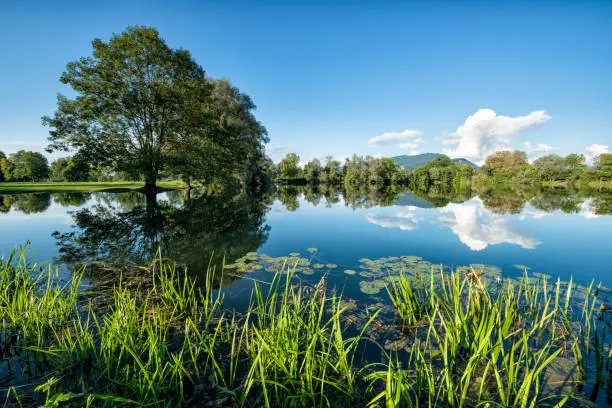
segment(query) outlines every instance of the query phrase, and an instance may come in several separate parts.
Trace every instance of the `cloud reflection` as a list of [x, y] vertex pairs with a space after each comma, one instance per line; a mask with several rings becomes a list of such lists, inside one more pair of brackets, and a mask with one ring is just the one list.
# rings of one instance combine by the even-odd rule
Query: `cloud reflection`
[[386, 228], [398, 228], [406, 231], [418, 228], [418, 223], [423, 220], [415, 214], [416, 207], [410, 206], [398, 211], [393, 215], [370, 213], [366, 215], [367, 222]]
[[515, 230], [510, 225], [506, 216], [495, 214], [487, 210], [480, 198], [476, 197], [462, 203], [450, 203], [439, 211], [443, 213], [438, 219], [442, 225], [449, 228], [453, 233], [459, 237], [460, 241], [474, 251], [480, 251], [486, 249], [489, 245], [506, 244], [511, 244], [518, 245], [527, 249], [533, 249], [541, 243], [534, 238], [526, 236]]

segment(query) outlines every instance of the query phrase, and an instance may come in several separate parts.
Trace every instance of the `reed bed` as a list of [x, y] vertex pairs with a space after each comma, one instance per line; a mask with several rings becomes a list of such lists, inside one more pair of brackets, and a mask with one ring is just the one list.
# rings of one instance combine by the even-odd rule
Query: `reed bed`
[[[83, 271], [75, 272], [69, 280], [61, 281], [56, 270], [29, 264], [23, 252], [16, 251], [0, 264], [0, 357], [5, 378], [0, 381], [5, 406], [29, 406], [266, 407], [411, 407], [415, 406], [506, 407], [561, 406], [580, 397], [576, 385], [606, 382], [611, 350], [606, 343], [605, 307], [594, 284], [587, 288], [548, 279], [490, 280], [475, 273], [433, 271], [428, 277], [403, 274], [389, 281], [387, 292], [396, 314], [396, 321], [386, 321], [376, 312], [355, 328], [348, 324], [346, 304], [323, 280], [314, 285], [304, 284], [291, 266], [285, 266], [268, 282], [254, 281], [247, 310], [225, 310], [223, 290], [215, 289], [220, 276], [211, 270], [200, 286], [184, 270], [160, 257], [138, 272], [147, 278], [137, 282], [125, 275], [118, 276], [111, 287], [94, 289], [83, 284]], [[397, 326], [410, 341], [407, 351], [387, 351], [367, 338], [368, 327], [373, 323]], [[551, 388], [550, 369], [561, 360], [577, 372], [563, 387]], [[363, 345], [377, 348], [376, 358], [364, 362]]]

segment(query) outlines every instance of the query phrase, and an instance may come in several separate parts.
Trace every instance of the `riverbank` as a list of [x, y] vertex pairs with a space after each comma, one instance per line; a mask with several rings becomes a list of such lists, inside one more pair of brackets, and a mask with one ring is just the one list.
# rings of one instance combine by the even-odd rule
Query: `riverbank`
[[[0, 184], [0, 193], [35, 192], [75, 192], [98, 191], [115, 191], [119, 192], [123, 191], [142, 190], [144, 187], [144, 182], [4, 182]], [[161, 181], [157, 183], [158, 190], [166, 190], [181, 189], [186, 187], [182, 181]]]

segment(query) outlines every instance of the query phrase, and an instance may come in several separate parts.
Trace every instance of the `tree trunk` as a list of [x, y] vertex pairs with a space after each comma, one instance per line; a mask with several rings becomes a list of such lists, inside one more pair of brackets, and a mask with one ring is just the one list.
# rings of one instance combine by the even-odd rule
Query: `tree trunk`
[[157, 208], [157, 192], [153, 189], [149, 190], [147, 190], [144, 192], [146, 199], [146, 205], [147, 209], [152, 209]]
[[144, 189], [153, 191], [157, 189], [156, 183], [157, 179], [157, 175], [154, 171], [150, 171], [145, 174], [145, 184]]

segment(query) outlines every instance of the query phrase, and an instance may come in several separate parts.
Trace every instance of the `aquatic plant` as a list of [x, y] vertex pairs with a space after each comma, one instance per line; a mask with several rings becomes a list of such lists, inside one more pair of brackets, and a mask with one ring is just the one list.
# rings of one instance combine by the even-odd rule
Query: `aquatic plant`
[[[383, 385], [382, 390], [371, 402], [384, 402], [387, 407], [403, 406], [442, 405], [455, 407], [474, 406], [485, 404], [509, 407], [537, 406], [546, 403], [561, 407], [571, 395], [551, 392], [543, 395], [544, 377], [550, 364], [570, 349], [577, 358], [582, 358], [581, 350], [588, 345], [590, 334], [584, 331], [592, 325], [597, 301], [592, 292], [587, 291], [582, 299], [574, 299], [572, 292], [574, 286], [571, 281], [564, 288], [559, 281], [551, 285], [545, 280], [532, 280], [525, 276], [517, 286], [513, 282], [501, 283], [495, 288], [485, 284], [479, 274], [471, 277], [463, 272], [446, 273], [441, 269], [423, 281], [401, 273], [399, 280], [390, 284], [388, 292], [402, 324], [409, 327], [414, 340], [402, 362], [397, 355], [387, 354], [388, 364], [368, 376], [372, 384]], [[597, 355], [599, 369], [603, 365], [603, 355], [600, 351]], [[571, 308], [582, 303], [579, 313]], [[596, 348], [602, 349], [595, 334]]]
[[[68, 279], [60, 280], [55, 269], [29, 264], [22, 250], [0, 263], [0, 296], [2, 363], [11, 365], [5, 397], [10, 403], [27, 406], [35, 394], [50, 406], [143, 406], [166, 407], [199, 405], [218, 406], [367, 406], [371, 407], [438, 406], [465, 407], [487, 406], [523, 407], [547, 404], [560, 407], [570, 399], [571, 385], [591, 381], [603, 387], [609, 379], [607, 370], [612, 356], [607, 339], [606, 307], [598, 285], [584, 286], [525, 274], [520, 280], [490, 278], [501, 271], [481, 264], [451, 270], [445, 266], [436, 266], [416, 257], [392, 257], [361, 262], [360, 269], [367, 276], [358, 282], [362, 292], [379, 295], [361, 300], [345, 299], [324, 278], [312, 283], [300, 276], [314, 272], [309, 260], [296, 256], [274, 258], [263, 254], [249, 253], [235, 264], [258, 265], [268, 270], [279, 267], [273, 275], [261, 274], [253, 278], [249, 304], [244, 311], [226, 310], [224, 291], [215, 286], [221, 277], [212, 270], [198, 283], [184, 269], [159, 257], [143, 268], [127, 268], [106, 283], [84, 288], [78, 272]], [[552, 365], [562, 362], [578, 373], [564, 382], [569, 388], [547, 389]], [[365, 348], [369, 348], [369, 365], [363, 362]], [[27, 377], [13, 374], [26, 366]], [[364, 340], [378, 336], [380, 344]]]

